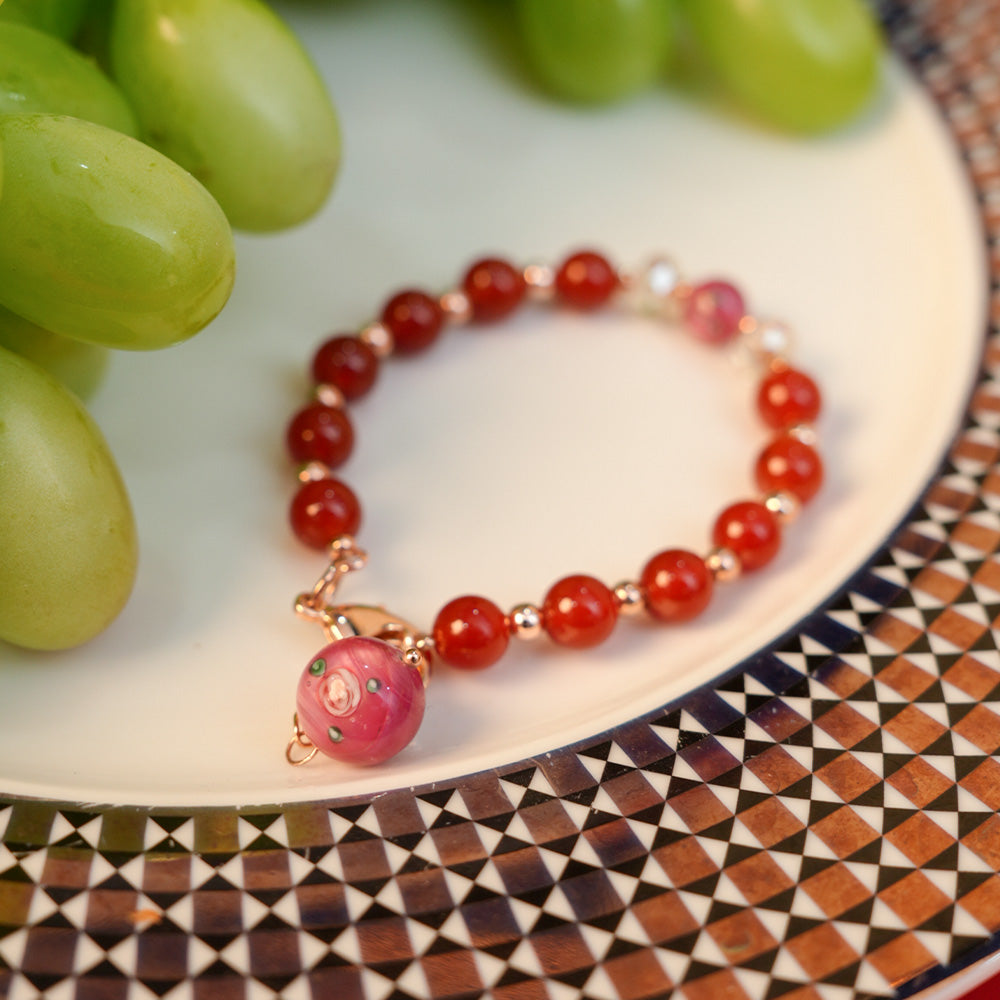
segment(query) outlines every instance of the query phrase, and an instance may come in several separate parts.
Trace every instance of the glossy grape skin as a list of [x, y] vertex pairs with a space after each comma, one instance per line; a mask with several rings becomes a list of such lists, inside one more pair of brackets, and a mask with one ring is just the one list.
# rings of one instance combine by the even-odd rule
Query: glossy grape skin
[[29, 360], [47, 371], [82, 400], [89, 399], [102, 382], [108, 368], [109, 350], [102, 346], [64, 337], [40, 327], [0, 306], [0, 346]]
[[610, 102], [626, 96], [649, 84], [664, 72], [669, 60], [673, 36], [669, 0], [518, 0], [516, 9], [528, 59], [541, 82], [558, 97], [584, 102]]
[[193, 3], [189, 0], [118, 0], [112, 22], [110, 45], [112, 73], [136, 110], [146, 140], [197, 176], [218, 200], [234, 227], [255, 231], [277, 230], [294, 225], [313, 215], [327, 199], [340, 162], [340, 136], [336, 115], [323, 83], [301, 45], [279, 18], [259, 0], [215, 0], [211, 3]]
[[232, 286], [234, 267], [232, 235], [225, 217], [210, 195], [183, 169], [139, 141], [92, 123], [65, 116], [29, 114], [0, 116], [0, 139], [6, 167], [0, 210], [0, 304], [40, 326], [73, 338], [124, 349], [155, 349], [185, 339], [207, 324], [225, 304]]
[[83, 19], [89, 0], [3, 0], [0, 4], [0, 20], [26, 24], [63, 39], [71, 39], [75, 34]]
[[50, 650], [68, 648], [87, 641], [107, 627], [125, 605], [134, 583], [137, 561], [136, 531], [127, 493], [103, 437], [79, 401], [41, 368], [5, 349], [0, 352], [0, 530], [0, 639], [27, 648]]
[[878, 80], [881, 44], [877, 25], [864, 0], [683, 0], [683, 10], [702, 58], [744, 110], [773, 125], [794, 132], [810, 133], [833, 129], [854, 117], [872, 96]]
[[0, 21], [0, 113], [45, 112], [79, 117], [133, 136], [138, 132], [135, 116], [121, 92], [94, 64], [58, 38], [22, 24]]

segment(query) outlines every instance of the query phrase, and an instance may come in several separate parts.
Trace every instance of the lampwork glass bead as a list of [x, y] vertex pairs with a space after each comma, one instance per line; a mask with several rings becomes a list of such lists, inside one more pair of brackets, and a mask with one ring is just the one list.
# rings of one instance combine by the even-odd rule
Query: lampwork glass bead
[[399, 649], [381, 640], [361, 636], [342, 639], [327, 645], [306, 666], [299, 680], [296, 701], [298, 725], [309, 741], [323, 753], [338, 760], [365, 765], [379, 764], [395, 755], [411, 742], [422, 721], [425, 705], [425, 690], [419, 671], [407, 662]]

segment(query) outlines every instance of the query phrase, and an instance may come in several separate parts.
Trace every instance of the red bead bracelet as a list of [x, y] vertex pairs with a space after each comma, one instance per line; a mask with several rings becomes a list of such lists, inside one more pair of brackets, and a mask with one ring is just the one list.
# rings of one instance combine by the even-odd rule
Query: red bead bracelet
[[[467, 270], [458, 288], [439, 296], [409, 288], [387, 300], [378, 319], [356, 333], [335, 336], [322, 344], [313, 358], [314, 400], [294, 416], [287, 429], [287, 448], [299, 468], [300, 485], [289, 510], [292, 530], [304, 544], [328, 553], [330, 563], [312, 590], [297, 597], [295, 612], [322, 625], [329, 643], [304, 668], [298, 688], [293, 734], [285, 754], [292, 764], [303, 764], [318, 752], [349, 762], [372, 764], [391, 758], [411, 741], [421, 723], [432, 656], [458, 669], [479, 670], [501, 660], [512, 637], [531, 640], [543, 635], [558, 645], [579, 649], [597, 645], [611, 634], [619, 616], [644, 613], [666, 624], [687, 621], [705, 611], [716, 585], [765, 566], [779, 551], [782, 528], [819, 489], [824, 475], [812, 426], [822, 407], [816, 382], [786, 361], [790, 335], [782, 324], [749, 316], [740, 291], [727, 281], [684, 282], [671, 261], [659, 257], [638, 275], [618, 272], [602, 254], [584, 250], [568, 257], [555, 269], [535, 264], [522, 269], [496, 257], [479, 260]], [[652, 555], [637, 577], [610, 587], [590, 575], [569, 575], [554, 583], [540, 604], [523, 603], [506, 612], [484, 596], [464, 595], [451, 600], [439, 611], [428, 634], [380, 607], [330, 603], [343, 575], [362, 567], [368, 558], [355, 540], [363, 515], [353, 489], [332, 474], [353, 451], [354, 433], [345, 407], [374, 388], [381, 363], [392, 354], [413, 354], [430, 348], [446, 326], [499, 321], [531, 299], [571, 309], [592, 310], [623, 296], [710, 345], [740, 344], [761, 369], [756, 409], [772, 435], [753, 465], [757, 496], [728, 505], [715, 519], [707, 555], [672, 547]]]

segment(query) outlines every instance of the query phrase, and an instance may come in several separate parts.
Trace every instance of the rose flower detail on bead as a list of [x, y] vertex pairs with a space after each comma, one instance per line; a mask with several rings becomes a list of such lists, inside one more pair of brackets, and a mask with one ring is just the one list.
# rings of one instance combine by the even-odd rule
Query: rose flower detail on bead
[[341, 760], [362, 764], [380, 763], [395, 755], [412, 740], [422, 720], [425, 702], [424, 686], [419, 671], [406, 661], [400, 650], [381, 640], [358, 636], [331, 642], [310, 662], [301, 675], [296, 702], [298, 724], [309, 741], [323, 753]]

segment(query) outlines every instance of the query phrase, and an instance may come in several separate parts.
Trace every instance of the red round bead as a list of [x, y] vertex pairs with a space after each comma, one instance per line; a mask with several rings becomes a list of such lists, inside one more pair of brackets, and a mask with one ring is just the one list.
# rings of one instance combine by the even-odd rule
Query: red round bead
[[581, 309], [594, 309], [605, 303], [618, 287], [618, 276], [606, 258], [598, 253], [587, 251], [581, 251], [570, 256], [561, 265], [555, 274], [555, 286], [557, 294], [564, 304]]
[[730, 339], [738, 332], [739, 324], [745, 313], [745, 305], [742, 295], [736, 287], [726, 281], [712, 280], [695, 286], [685, 304], [685, 321], [697, 338], [710, 343], [722, 343]]
[[292, 459], [297, 462], [319, 461], [331, 468], [339, 467], [349, 456], [353, 448], [354, 436], [351, 422], [343, 410], [315, 403], [299, 411], [289, 424], [286, 435], [287, 446]]
[[462, 281], [462, 288], [469, 300], [474, 320], [484, 322], [499, 320], [513, 311], [525, 297], [526, 285], [522, 272], [506, 261], [492, 258], [487, 258], [475, 262], [466, 273]]
[[356, 399], [369, 391], [375, 382], [378, 370], [378, 358], [367, 344], [352, 335], [341, 335], [328, 340], [318, 349], [313, 359], [312, 372], [315, 382], [334, 385], [341, 391], [346, 399]]
[[506, 616], [494, 603], [483, 597], [469, 595], [455, 598], [442, 608], [435, 619], [432, 631], [435, 649], [444, 661], [457, 668], [475, 670], [490, 666], [502, 657], [509, 643], [509, 628]]
[[608, 637], [613, 630], [617, 617], [617, 605], [612, 591], [600, 581], [587, 575], [572, 575], [557, 581], [547, 593], [542, 605], [542, 618], [545, 629], [551, 639], [558, 644], [573, 648], [587, 648], [598, 644]]
[[381, 315], [381, 321], [392, 333], [395, 352], [405, 354], [416, 353], [429, 347], [437, 338], [443, 324], [443, 313], [437, 300], [422, 291], [406, 290], [398, 293], [388, 300]]
[[781, 434], [773, 439], [761, 452], [755, 464], [755, 478], [758, 486], [763, 492], [782, 491], [790, 493], [803, 503], [811, 499], [819, 490], [823, 481], [823, 466], [820, 456], [813, 447], [788, 434]]
[[290, 510], [290, 520], [293, 531], [302, 542], [312, 548], [324, 550], [337, 536], [356, 533], [361, 521], [361, 509], [355, 494], [347, 485], [337, 479], [322, 479], [303, 483], [293, 498]]
[[703, 558], [691, 552], [678, 549], [660, 551], [650, 559], [642, 570], [639, 581], [649, 613], [654, 617], [664, 622], [678, 622], [690, 620], [700, 614], [707, 606], [712, 596], [714, 579]]
[[753, 501], [743, 501], [729, 506], [717, 518], [713, 531], [713, 544], [730, 549], [739, 557], [743, 571], [753, 571], [765, 565], [777, 554], [781, 541], [779, 524], [776, 518], [763, 504]]
[[821, 394], [816, 384], [808, 375], [794, 368], [786, 367], [773, 372], [766, 376], [760, 384], [757, 403], [759, 412], [765, 423], [774, 429], [785, 429], [799, 424], [813, 422], [819, 414], [821, 407]]

